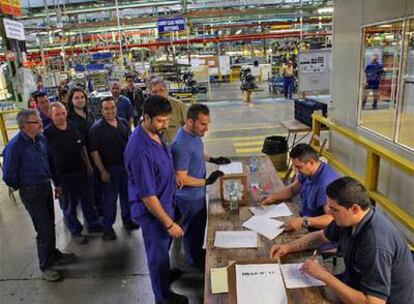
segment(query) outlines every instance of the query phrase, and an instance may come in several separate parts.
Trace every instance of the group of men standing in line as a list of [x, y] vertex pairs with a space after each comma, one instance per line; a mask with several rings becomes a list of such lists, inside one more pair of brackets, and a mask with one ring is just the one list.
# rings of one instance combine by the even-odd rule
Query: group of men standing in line
[[[94, 123], [87, 109], [87, 96], [81, 89], [74, 89], [69, 94], [67, 107], [59, 102], [48, 106], [47, 117], [51, 120], [43, 135], [41, 118], [47, 107], [39, 105], [39, 112], [24, 109], [17, 116], [20, 132], [10, 141], [4, 152], [4, 181], [11, 187], [19, 190], [22, 201], [31, 216], [36, 232], [40, 268], [45, 279], [55, 281], [62, 277], [52, 266], [76, 261], [76, 255], [62, 253], [55, 248], [54, 214], [51, 178], [63, 209], [65, 222], [75, 239], [82, 244], [87, 242], [82, 234], [83, 227], [76, 215], [76, 207], [80, 201], [88, 232], [103, 232], [103, 239], [108, 241], [117, 238], [113, 226], [116, 214], [116, 203], [119, 196], [121, 207], [121, 216], [126, 229], [135, 229], [141, 226], [154, 296], [156, 303], [188, 303], [187, 298], [170, 290], [170, 247], [173, 239], [182, 237], [186, 260], [193, 266], [204, 270], [205, 254], [202, 248], [206, 216], [206, 186], [215, 183], [223, 173], [217, 169], [206, 178], [206, 161], [219, 165], [231, 163], [226, 157], [213, 158], [205, 153], [202, 139], [210, 124], [209, 108], [202, 104], [192, 105], [187, 112], [184, 104], [168, 96], [168, 88], [162, 80], [154, 79], [150, 85], [151, 94], [137, 111], [130, 111], [119, 103], [121, 99], [116, 93], [101, 100], [102, 119]], [[260, 204], [276, 203], [300, 194], [302, 203], [300, 216], [285, 223], [285, 230], [291, 233], [305, 227], [313, 232], [290, 244], [273, 246], [271, 256], [277, 257], [308, 248], [330, 249], [335, 248], [344, 253], [346, 270], [339, 279], [331, 275], [312, 259], [304, 263], [303, 271], [326, 282], [344, 302], [373, 303], [407, 303], [413, 296], [413, 282], [403, 279], [414, 275], [414, 267], [406, 244], [397, 229], [371, 204], [366, 190], [360, 183], [349, 177], [340, 178], [326, 163], [320, 161], [316, 151], [308, 145], [300, 144], [291, 149], [290, 156], [298, 175], [291, 185], [260, 200]], [[131, 134], [134, 114], [142, 116], [142, 121]], [[95, 204], [90, 188], [91, 180], [95, 183]], [[133, 113], [124, 120], [117, 112], [119, 106], [121, 113]], [[367, 255], [373, 263], [366, 265], [362, 260]], [[103, 222], [99, 220], [97, 212], [101, 207]]]

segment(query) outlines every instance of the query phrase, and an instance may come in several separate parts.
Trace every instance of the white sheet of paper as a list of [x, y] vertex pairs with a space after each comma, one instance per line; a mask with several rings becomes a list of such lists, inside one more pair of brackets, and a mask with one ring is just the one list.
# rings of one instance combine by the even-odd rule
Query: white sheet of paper
[[257, 233], [252, 231], [216, 231], [214, 243], [214, 247], [225, 248], [258, 248], [258, 240]]
[[285, 287], [284, 289], [283, 281], [278, 264], [257, 264], [253, 265], [236, 265], [236, 281], [237, 303], [240, 304], [250, 304], [254, 303], [267, 304], [287, 304], [288, 302]]
[[241, 162], [232, 162], [232, 163], [225, 165], [220, 165], [218, 169], [218, 170], [222, 171], [225, 175], [232, 174], [242, 174], [243, 172], [243, 167]]
[[284, 229], [282, 228], [283, 222], [266, 217], [262, 216], [257, 216], [255, 215], [251, 217], [251, 218], [244, 222], [242, 226], [248, 229], [250, 229], [264, 236], [270, 240], [272, 240], [276, 237], [283, 232]]
[[291, 264], [282, 264], [280, 265], [283, 276], [285, 282], [286, 288], [290, 289], [299, 288], [303, 288], [315, 286], [325, 286], [326, 284], [318, 279], [314, 278], [307, 274], [301, 272], [300, 269], [303, 263], [295, 263]]
[[279, 217], [290, 216], [293, 214], [285, 203], [281, 203], [281, 204], [267, 206], [259, 207], [250, 207], [249, 209], [254, 215], [263, 216], [271, 218], [275, 218]]

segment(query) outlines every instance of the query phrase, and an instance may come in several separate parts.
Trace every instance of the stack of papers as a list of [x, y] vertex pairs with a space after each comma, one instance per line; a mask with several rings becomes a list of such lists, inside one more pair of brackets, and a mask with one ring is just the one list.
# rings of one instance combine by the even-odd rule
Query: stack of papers
[[287, 304], [288, 302], [286, 291], [283, 285], [283, 281], [278, 264], [257, 264], [253, 265], [236, 265], [236, 280], [237, 304], [250, 304], [254, 303], [267, 304]]
[[250, 229], [264, 236], [270, 240], [272, 240], [282, 233], [284, 229], [283, 227], [284, 223], [281, 221], [276, 220], [268, 218], [269, 217], [259, 216], [255, 216], [257, 215], [253, 216], [245, 222], [244, 222], [242, 226], [248, 229]]
[[282, 264], [280, 265], [283, 276], [285, 282], [286, 288], [290, 289], [299, 288], [303, 288], [317, 286], [325, 286], [325, 283], [304, 273], [300, 270], [303, 264], [301, 263], [296, 263], [292, 264]]
[[281, 204], [267, 206], [259, 207], [250, 207], [249, 210], [255, 215], [262, 216], [270, 218], [275, 218], [280, 217], [289, 216], [293, 215], [289, 208], [288, 207], [285, 203], [281, 203]]
[[243, 167], [241, 162], [232, 162], [232, 163], [225, 165], [220, 165], [218, 169], [218, 170], [222, 171], [225, 175], [232, 174], [242, 174], [243, 172]]
[[223, 248], [258, 248], [258, 242], [257, 233], [250, 231], [216, 231], [214, 243], [214, 247]]

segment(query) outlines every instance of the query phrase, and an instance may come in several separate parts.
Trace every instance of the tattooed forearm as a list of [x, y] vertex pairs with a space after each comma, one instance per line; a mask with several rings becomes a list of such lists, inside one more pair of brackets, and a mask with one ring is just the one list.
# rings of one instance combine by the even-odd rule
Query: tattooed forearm
[[309, 249], [317, 248], [325, 242], [321, 234], [321, 231], [317, 231], [306, 235], [297, 240], [294, 241], [288, 244], [290, 253], [291, 252], [295, 252], [304, 250]]

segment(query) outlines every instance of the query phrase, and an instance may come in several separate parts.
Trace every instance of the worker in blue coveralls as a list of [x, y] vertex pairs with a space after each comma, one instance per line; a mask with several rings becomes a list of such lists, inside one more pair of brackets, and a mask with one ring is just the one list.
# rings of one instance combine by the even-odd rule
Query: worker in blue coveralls
[[143, 122], [134, 131], [130, 138], [124, 153], [125, 165], [128, 176], [128, 191], [132, 217], [135, 222], [141, 226], [143, 236], [153, 292], [157, 304], [188, 303], [188, 299], [184, 296], [175, 293], [170, 290], [170, 259], [169, 254], [172, 238], [180, 238], [184, 234], [182, 228], [175, 222], [174, 213], [174, 197], [177, 187], [171, 152], [169, 148], [162, 139], [162, 134], [167, 129], [172, 109], [171, 105], [166, 98], [154, 95], [149, 97], [144, 103], [143, 110]]
[[371, 91], [373, 92], [373, 101], [372, 108], [376, 110], [379, 95], [378, 93], [382, 75], [384, 70], [382, 64], [378, 60], [378, 55], [372, 55], [371, 63], [367, 65], [365, 69], [365, 73], [366, 81], [364, 94], [362, 104], [363, 109], [366, 103], [368, 93]]
[[174, 166], [177, 178], [180, 182], [182, 188], [177, 191], [175, 200], [181, 214], [181, 219], [184, 232], [183, 242], [185, 255], [189, 264], [199, 269], [204, 270], [205, 252], [202, 247], [203, 246], [204, 236], [207, 214], [205, 198], [206, 194], [206, 186], [214, 183], [220, 176], [225, 175], [220, 170], [213, 171], [207, 179], [206, 176], [206, 161], [212, 162], [216, 164], [227, 164], [231, 161], [224, 157], [212, 158], [204, 153], [204, 146], [201, 139], [208, 130], [209, 125], [211, 121], [208, 106], [201, 104], [194, 104], [187, 110], [187, 118], [184, 126], [180, 128], [173, 142], [171, 149], [174, 161]]

